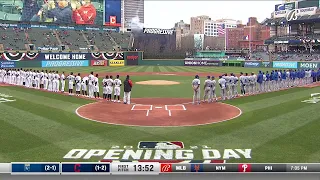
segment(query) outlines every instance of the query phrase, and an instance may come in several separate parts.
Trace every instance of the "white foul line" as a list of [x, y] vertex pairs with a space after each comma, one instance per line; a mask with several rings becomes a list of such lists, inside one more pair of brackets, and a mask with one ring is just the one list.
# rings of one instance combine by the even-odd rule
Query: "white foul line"
[[170, 117], [171, 115], [171, 110], [168, 110], [169, 114]]
[[149, 110], [147, 110], [146, 116], [150, 115], [149, 114]]
[[186, 109], [187, 108], [183, 105], [180, 105], [182, 106], [185, 111]]
[[135, 105], [133, 105], [131, 109], [132, 110], [134, 110]]

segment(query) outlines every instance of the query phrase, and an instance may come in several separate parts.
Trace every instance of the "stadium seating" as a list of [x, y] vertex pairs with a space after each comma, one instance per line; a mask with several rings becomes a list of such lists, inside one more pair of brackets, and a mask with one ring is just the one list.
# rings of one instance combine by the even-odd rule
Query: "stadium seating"
[[0, 42], [3, 46], [3, 50], [21, 50], [23, 51], [28, 50], [28, 44], [35, 44], [35, 49], [33, 50], [38, 50], [43, 47], [59, 48], [62, 44], [66, 46], [66, 50], [79, 51], [87, 51], [90, 49], [90, 45], [94, 45], [92, 50], [96, 50], [111, 51], [115, 49], [115, 47], [120, 47], [120, 49], [128, 49], [129, 41], [131, 40], [130, 33], [107, 32], [93, 31], [87, 31], [65, 30], [58, 30], [35, 28], [22, 29], [14, 28], [9, 28], [1, 27], [0, 30], [1, 37]]
[[89, 44], [92, 45], [96, 46], [99, 50], [109, 49], [110, 50], [114, 48], [112, 47], [116, 45], [112, 42], [110, 37], [107, 32], [103, 32], [89, 31], [84, 31], [84, 33], [87, 39]]
[[37, 29], [33, 29], [29, 28], [31, 29], [26, 29], [26, 31], [28, 39], [29, 44], [33, 44], [37, 47], [50, 47], [54, 48], [58, 47], [60, 43], [59, 42], [54, 31], [53, 30]]
[[26, 35], [25, 34], [24, 29], [13, 28], [9, 28], [1, 27], [0, 30], [0, 34], [1, 38], [0, 40], [0, 44], [4, 44], [3, 45], [4, 50], [24, 50], [26, 49], [25, 44], [28, 43], [26, 39]]

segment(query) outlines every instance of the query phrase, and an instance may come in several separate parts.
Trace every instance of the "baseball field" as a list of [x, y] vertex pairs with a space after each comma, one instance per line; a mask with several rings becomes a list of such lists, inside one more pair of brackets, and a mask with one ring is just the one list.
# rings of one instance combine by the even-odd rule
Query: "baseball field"
[[[190, 146], [206, 146], [221, 152], [221, 157], [216, 159], [223, 159], [223, 153], [225, 149], [251, 149], [251, 158], [245, 158], [240, 153], [240, 158], [229, 158], [227, 162], [286, 163], [320, 162], [320, 130], [320, 123], [319, 104], [302, 103], [302, 101], [310, 98], [310, 94], [320, 92], [320, 87], [308, 88], [303, 87], [239, 98], [219, 103], [191, 105], [192, 97], [191, 82], [196, 74], [200, 75], [201, 82], [204, 82], [207, 75], [218, 75], [222, 73], [256, 72], [260, 69], [250, 68], [198, 67], [129, 66], [125, 67], [97, 67], [75, 68], [57, 68], [53, 69], [66, 74], [70, 72], [88, 74], [91, 70], [99, 74], [100, 82], [105, 75], [115, 75], [120, 74], [120, 79], [124, 80], [126, 74], [130, 75], [133, 82], [132, 101], [131, 105], [107, 102], [100, 100], [88, 99], [14, 86], [0, 86], [0, 96], [11, 101], [0, 102], [0, 162], [34, 162], [53, 161], [57, 162], [72, 161], [84, 161], [97, 162], [105, 156], [100, 154], [87, 159], [83, 158], [66, 159], [65, 156], [71, 149], [108, 150], [117, 145], [123, 150], [123, 146], [133, 146], [135, 150], [139, 141], [180, 141], [184, 143], [184, 148], [188, 150]], [[194, 159], [203, 159], [201, 151], [194, 151]], [[150, 82], [146, 84], [140, 84], [145, 81]], [[220, 95], [219, 89], [216, 95]], [[261, 69], [265, 71], [272, 69]]]

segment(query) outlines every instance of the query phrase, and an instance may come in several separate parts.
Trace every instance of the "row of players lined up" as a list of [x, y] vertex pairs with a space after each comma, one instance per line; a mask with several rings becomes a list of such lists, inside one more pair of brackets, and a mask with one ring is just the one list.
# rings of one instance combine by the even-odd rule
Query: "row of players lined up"
[[[0, 69], [0, 83], [5, 83], [22, 86], [29, 88], [42, 89], [54, 92], [65, 92], [66, 79], [68, 83], [69, 95], [73, 95], [73, 90], [75, 87], [76, 96], [85, 96], [91, 98], [100, 98], [99, 89], [99, 77], [97, 73], [94, 77], [93, 71], [89, 75], [82, 78], [80, 72], [75, 76], [72, 71], [67, 77], [63, 71], [60, 75], [58, 71], [37, 70], [27, 69], [26, 70], [20, 69]], [[101, 82], [103, 89], [103, 98], [109, 101], [120, 102], [120, 89], [122, 82], [118, 74], [114, 80], [112, 75], [110, 76], [107, 75]], [[128, 93], [125, 93], [124, 102], [130, 104], [130, 95], [132, 84], [131, 79], [130, 81], [128, 75], [126, 80], [129, 80], [129, 84], [130, 88], [127, 88]], [[114, 96], [112, 100], [112, 94], [114, 91]]]
[[[269, 73], [268, 71], [264, 72], [260, 71], [256, 76], [255, 72], [250, 74], [241, 72], [239, 79], [235, 74], [231, 73], [229, 77], [227, 73], [220, 76], [219, 75], [218, 84], [221, 90], [221, 100], [236, 98], [239, 94], [237, 88], [240, 81], [240, 88], [241, 92], [240, 96], [246, 95], [250, 95], [258, 93], [274, 91], [287, 88], [301, 86], [313, 83], [313, 82], [320, 81], [320, 69], [316, 71], [308, 69], [306, 70], [273, 70]], [[204, 83], [204, 92], [203, 101], [213, 102], [215, 99], [217, 102], [217, 97], [215, 92], [216, 84], [217, 84], [214, 76], [208, 76]], [[201, 99], [200, 96], [201, 83], [198, 75], [197, 74], [192, 82], [192, 87], [194, 92], [193, 101], [194, 104], [200, 104]]]

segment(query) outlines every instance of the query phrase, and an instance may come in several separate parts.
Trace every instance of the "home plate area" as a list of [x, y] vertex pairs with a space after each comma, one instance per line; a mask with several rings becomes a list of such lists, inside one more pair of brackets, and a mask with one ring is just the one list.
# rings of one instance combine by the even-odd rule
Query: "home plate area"
[[168, 116], [172, 116], [173, 115], [175, 111], [185, 111], [187, 110], [185, 106], [186, 105], [181, 104], [173, 105], [148, 105], [136, 104], [132, 106], [131, 110], [134, 111], [144, 111], [146, 112], [146, 116], [158, 115], [160, 114], [162, 115], [164, 111], [167, 112]]
[[194, 126], [216, 123], [232, 119], [241, 115], [241, 110], [234, 106], [222, 103], [203, 103], [199, 105], [194, 105], [190, 103], [190, 99], [174, 98], [138, 98], [136, 99], [132, 99], [132, 104], [112, 103], [113, 102], [100, 101], [93, 103], [87, 104], [77, 108], [76, 113], [79, 116], [88, 120], [103, 123], [117, 125], [151, 127], [171, 127]]

